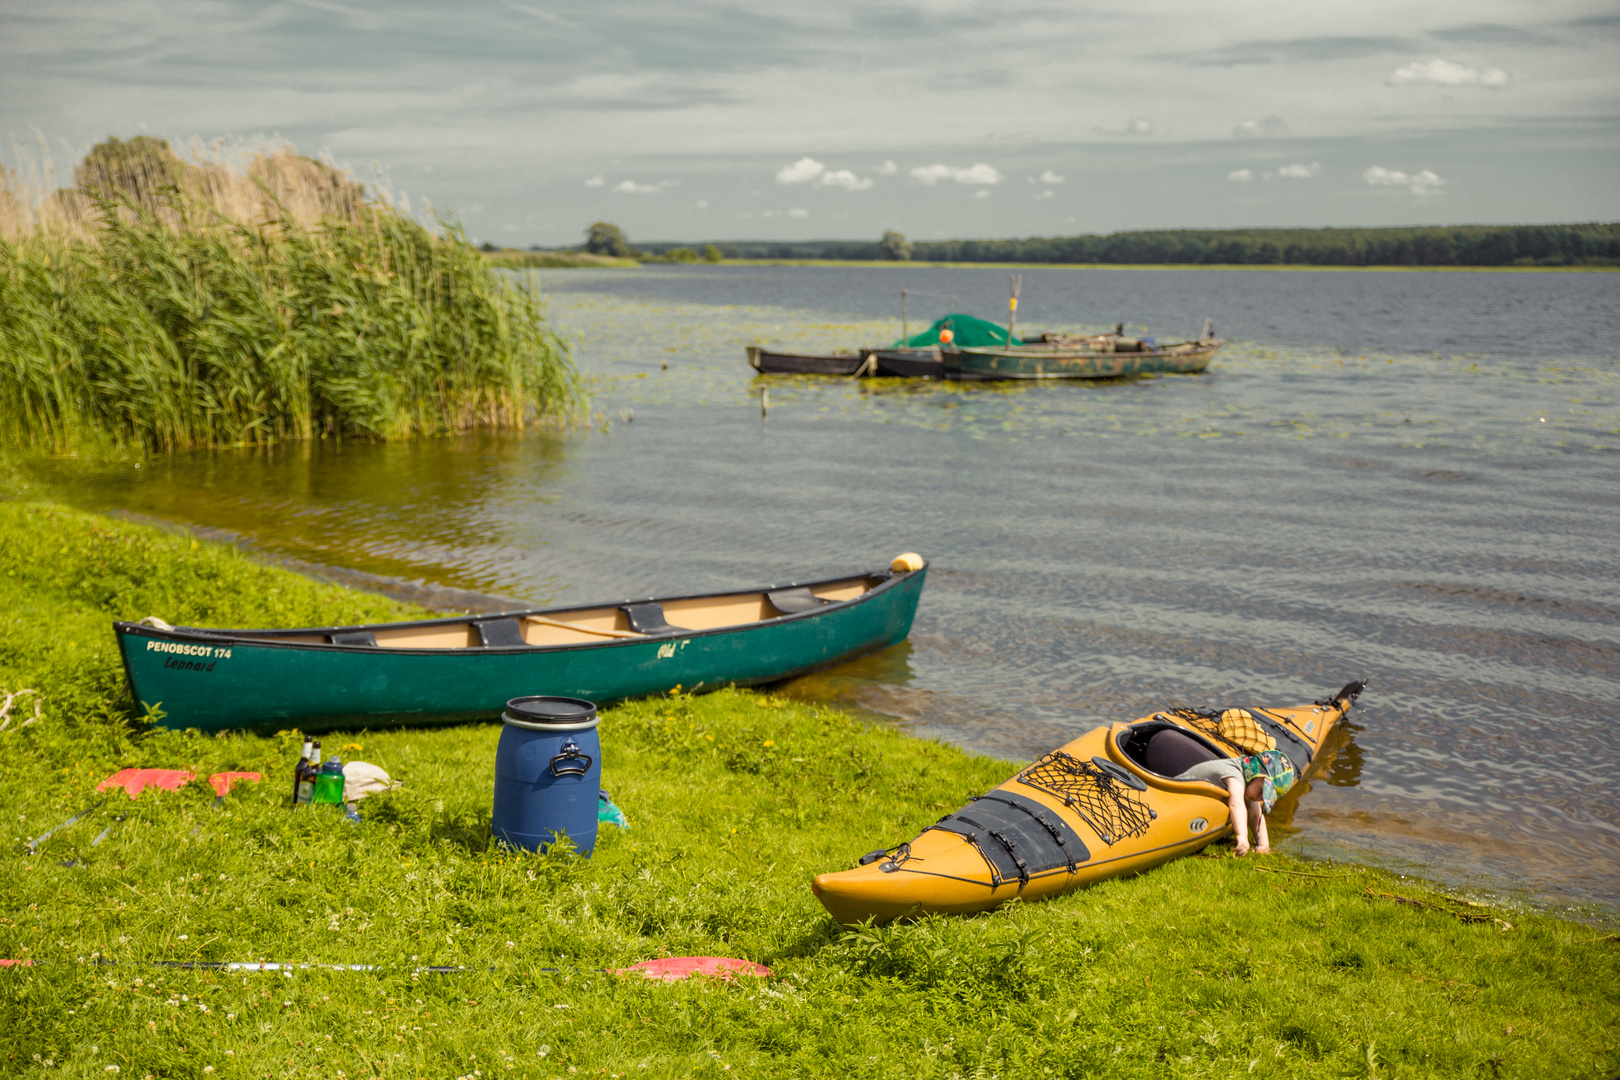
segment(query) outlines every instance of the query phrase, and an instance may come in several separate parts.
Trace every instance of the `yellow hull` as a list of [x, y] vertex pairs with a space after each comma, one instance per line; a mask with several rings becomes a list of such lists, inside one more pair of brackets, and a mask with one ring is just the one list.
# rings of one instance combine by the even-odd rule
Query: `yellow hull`
[[[1137, 873], [1196, 850], [1231, 833], [1225, 790], [1207, 782], [1177, 782], [1150, 770], [1144, 762], [1146, 742], [1160, 730], [1177, 729], [1226, 757], [1241, 753], [1218, 736], [1214, 719], [1188, 710], [1167, 710], [1138, 720], [1094, 729], [1046, 756], [910, 842], [848, 871], [818, 875], [811, 888], [839, 923], [886, 922], [901, 916], [932, 913], [965, 914], [989, 910], [1016, 897], [1026, 901], [1047, 899], [1104, 879]], [[1295, 708], [1252, 710], [1304, 779], [1325, 740], [1353, 703], [1363, 684], [1353, 682], [1327, 701]]]

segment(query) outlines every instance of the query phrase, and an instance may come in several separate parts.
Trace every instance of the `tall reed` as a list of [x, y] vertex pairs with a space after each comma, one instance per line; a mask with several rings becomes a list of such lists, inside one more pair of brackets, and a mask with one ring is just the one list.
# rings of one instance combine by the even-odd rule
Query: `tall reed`
[[144, 190], [139, 184], [82, 184], [12, 236], [0, 236], [0, 439], [58, 452], [106, 442], [161, 450], [336, 435], [394, 439], [423, 433], [565, 421], [582, 410], [584, 395], [566, 344], [548, 327], [537, 295], [491, 269], [453, 221], [440, 217], [438, 234], [385, 203], [360, 200], [317, 162], [296, 190], [305, 196], [297, 214], [265, 176], [272, 170], [260, 159], [246, 178], [255, 197], [245, 196], [241, 177], [216, 166], [185, 165], [181, 182]]

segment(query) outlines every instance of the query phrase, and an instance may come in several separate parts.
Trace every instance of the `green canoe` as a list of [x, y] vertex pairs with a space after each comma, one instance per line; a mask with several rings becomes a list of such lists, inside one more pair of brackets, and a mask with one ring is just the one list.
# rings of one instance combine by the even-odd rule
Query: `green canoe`
[[497, 717], [508, 699], [525, 695], [559, 695], [604, 702], [682, 688], [693, 690], [776, 681], [898, 643], [908, 635], [928, 569], [916, 558], [917, 569], [882, 571], [746, 591], [362, 626], [271, 630], [228, 630], [170, 627], [155, 619], [113, 624], [135, 700], [161, 715], [162, 726], [213, 731], [240, 728], [315, 730], [448, 723]]

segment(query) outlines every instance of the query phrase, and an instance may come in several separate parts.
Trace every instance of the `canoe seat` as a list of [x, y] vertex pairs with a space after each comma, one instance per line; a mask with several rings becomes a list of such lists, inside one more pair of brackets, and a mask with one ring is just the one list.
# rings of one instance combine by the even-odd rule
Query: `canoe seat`
[[528, 644], [523, 635], [521, 625], [516, 618], [502, 618], [483, 621], [475, 621], [472, 625], [476, 628], [482, 647], [499, 647], [524, 646]]
[[656, 602], [622, 605], [619, 609], [624, 612], [631, 630], [637, 633], [647, 635], [667, 635], [689, 632], [685, 629], [671, 625], [666, 621], [661, 603]]
[[340, 645], [363, 646], [377, 647], [376, 635], [370, 630], [350, 630], [348, 631], [334, 631], [327, 634], [326, 638], [329, 643]]
[[814, 610], [831, 602], [815, 595], [808, 587], [796, 587], [766, 592], [766, 598], [781, 615], [789, 615]]

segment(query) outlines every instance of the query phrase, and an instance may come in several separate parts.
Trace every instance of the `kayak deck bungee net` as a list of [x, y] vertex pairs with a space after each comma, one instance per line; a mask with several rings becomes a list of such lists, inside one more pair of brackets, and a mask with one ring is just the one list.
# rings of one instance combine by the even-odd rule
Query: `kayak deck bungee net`
[[1303, 781], [1323, 744], [1366, 685], [1357, 680], [1325, 700], [1297, 708], [1224, 710], [1170, 709], [1135, 721], [1096, 728], [1034, 762], [997, 788], [937, 822], [907, 844], [868, 853], [853, 870], [819, 875], [811, 889], [836, 921], [847, 924], [931, 913], [964, 914], [990, 910], [1015, 897], [1028, 901], [1048, 898], [1109, 878], [1135, 873], [1197, 850], [1231, 833], [1225, 788], [1212, 783], [1172, 779], [1200, 762], [1246, 755], [1228, 724], [1235, 722], [1286, 755]]
[[154, 619], [113, 624], [134, 697], [166, 727], [210, 731], [238, 728], [324, 729], [449, 723], [498, 717], [510, 698], [539, 694], [608, 702], [683, 687], [694, 690], [772, 682], [893, 645], [908, 635], [928, 570], [922, 558], [907, 552], [889, 569], [735, 592], [633, 600], [577, 607], [369, 625], [296, 629], [234, 630], [173, 627]]

